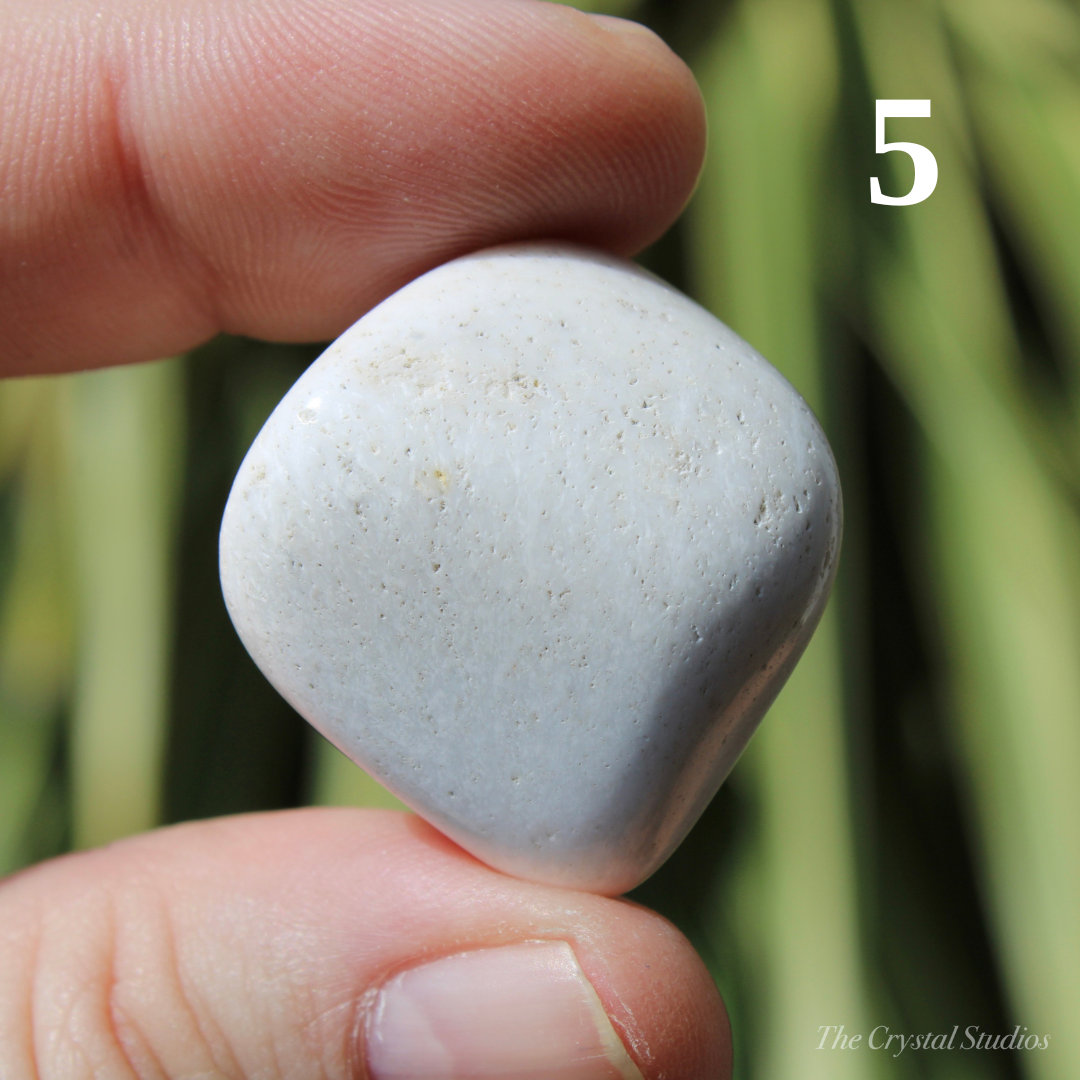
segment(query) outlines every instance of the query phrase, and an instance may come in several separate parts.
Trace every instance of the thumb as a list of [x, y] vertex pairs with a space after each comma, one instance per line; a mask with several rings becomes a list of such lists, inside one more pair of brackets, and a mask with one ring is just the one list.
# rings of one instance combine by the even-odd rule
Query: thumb
[[370, 1080], [465, 1080], [476, 1077], [528, 1080], [712, 1080], [730, 1076], [730, 1042], [725, 1012], [711, 979], [687, 942], [660, 917], [630, 903], [526, 883], [495, 874], [410, 815], [382, 811], [307, 810], [182, 826], [42, 865], [0, 886], [0, 1045], [5, 1046], [5, 1078], [35, 1078], [220, 1076], [274, 1078], [366, 1077]]

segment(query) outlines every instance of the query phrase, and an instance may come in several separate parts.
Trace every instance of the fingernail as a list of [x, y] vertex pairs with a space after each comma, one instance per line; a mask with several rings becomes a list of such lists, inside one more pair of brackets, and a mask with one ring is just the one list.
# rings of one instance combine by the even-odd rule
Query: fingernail
[[369, 1017], [367, 1032], [367, 1060], [371, 1080], [602, 1080], [644, 1080], [629, 1056], [567, 942], [538, 941], [468, 952], [446, 957], [398, 974], [381, 989]]

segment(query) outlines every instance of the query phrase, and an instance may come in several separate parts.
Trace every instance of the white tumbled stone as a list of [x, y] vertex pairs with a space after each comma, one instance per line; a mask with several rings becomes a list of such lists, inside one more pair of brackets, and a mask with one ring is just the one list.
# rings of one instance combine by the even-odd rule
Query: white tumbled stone
[[272, 683], [323, 734], [449, 837], [492, 866], [526, 878], [616, 895], [643, 880], [671, 853], [716, 791], [803, 650], [826, 602], [839, 549], [842, 499], [833, 458], [818, 423], [797, 393], [763, 358], [701, 307], [631, 264], [566, 246], [534, 244], [490, 250], [441, 266], [391, 296], [338, 339], [287, 393], [252, 446], [236, 478], [221, 528], [221, 575], [228, 608], [243, 642]]

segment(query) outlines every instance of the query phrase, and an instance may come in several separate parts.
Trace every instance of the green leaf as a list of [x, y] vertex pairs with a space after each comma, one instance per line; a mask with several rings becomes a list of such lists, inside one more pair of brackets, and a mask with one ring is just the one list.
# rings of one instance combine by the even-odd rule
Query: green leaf
[[27, 379], [0, 383], [0, 429], [4, 434], [4, 531], [11, 530], [10, 543], [3, 544], [0, 601], [0, 875], [18, 868], [32, 857], [58, 853], [55, 846], [34, 843], [35, 819], [49, 791], [73, 662], [73, 620], [70, 565], [58, 446], [57, 381], [44, 379]]
[[896, 35], [901, 33], [924, 78], [918, 96], [931, 97], [942, 123], [924, 130], [923, 140], [937, 154], [942, 181], [927, 202], [892, 213], [872, 250], [872, 333], [894, 380], [922, 425], [932, 451], [926, 546], [934, 596], [947, 637], [957, 739], [966, 766], [991, 918], [1015, 1015], [1022, 1024], [1053, 1035], [1050, 1050], [1024, 1059], [1031, 1076], [1047, 1080], [1080, 1075], [1080, 1032], [1072, 1019], [1080, 1008], [1080, 793], [1080, 597], [1080, 537], [1074, 506], [1050, 473], [1028, 422], [1019, 370], [1021, 358], [978, 189], [960, 96], [934, 10], [890, 0], [857, 0], [855, 5], [875, 94], [886, 97], [914, 96], [904, 53], [896, 51]]
[[80, 374], [66, 382], [66, 449], [69, 490], [73, 509], [73, 544], [77, 571], [78, 659], [74, 688], [71, 752], [75, 845], [94, 846], [156, 825], [161, 809], [161, 768], [168, 709], [174, 522], [181, 455], [182, 382], [178, 360]]

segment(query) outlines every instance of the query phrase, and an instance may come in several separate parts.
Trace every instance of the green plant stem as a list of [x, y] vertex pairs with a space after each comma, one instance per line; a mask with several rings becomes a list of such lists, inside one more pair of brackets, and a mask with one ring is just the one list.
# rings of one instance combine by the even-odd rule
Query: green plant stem
[[981, 149], [1010, 226], [1021, 240], [1021, 250], [1051, 309], [1053, 326], [1070, 364], [1075, 422], [1080, 422], [1080, 227], [1080, 39], [1080, 13], [1057, 0], [949, 0], [944, 5], [948, 26], [961, 47], [965, 87]]
[[78, 661], [74, 691], [71, 750], [75, 847], [95, 846], [156, 825], [159, 816], [161, 760], [167, 716], [172, 572], [172, 527], [179, 477], [182, 385], [178, 360], [82, 374], [69, 382], [68, 468], [74, 518], [73, 535], [77, 563]]
[[0, 875], [16, 869], [40, 852], [27, 845], [50, 774], [58, 736], [58, 722], [68, 690], [73, 660], [72, 603], [66, 544], [65, 513], [59, 474], [57, 398], [59, 387], [54, 379], [7, 381], [0, 388], [0, 422], [6, 441], [0, 472], [13, 504], [9, 521], [13, 532], [9, 566], [0, 568], [5, 585], [0, 598]]
[[[879, 351], [926, 433], [931, 450], [928, 551], [934, 594], [946, 634], [958, 746], [966, 767], [988, 907], [1016, 1022], [1051, 1035], [1050, 1050], [1023, 1058], [1028, 1075], [1044, 1080], [1080, 1076], [1080, 919], [1080, 724], [1080, 624], [1076, 591], [1080, 534], [1070, 505], [1051, 477], [1014, 402], [1022, 398], [1018, 375], [1020, 348], [1011, 326], [990, 236], [977, 191], [960, 98], [934, 8], [887, 0], [855, 0], [855, 10], [875, 92], [882, 97], [914, 96], [907, 55], [919, 56], [920, 97], [930, 96], [941, 122], [922, 131], [937, 158], [942, 179], [933, 197], [888, 219], [893, 236], [873, 251], [872, 315]], [[896, 34], [903, 35], [905, 51], [896, 48]]]

